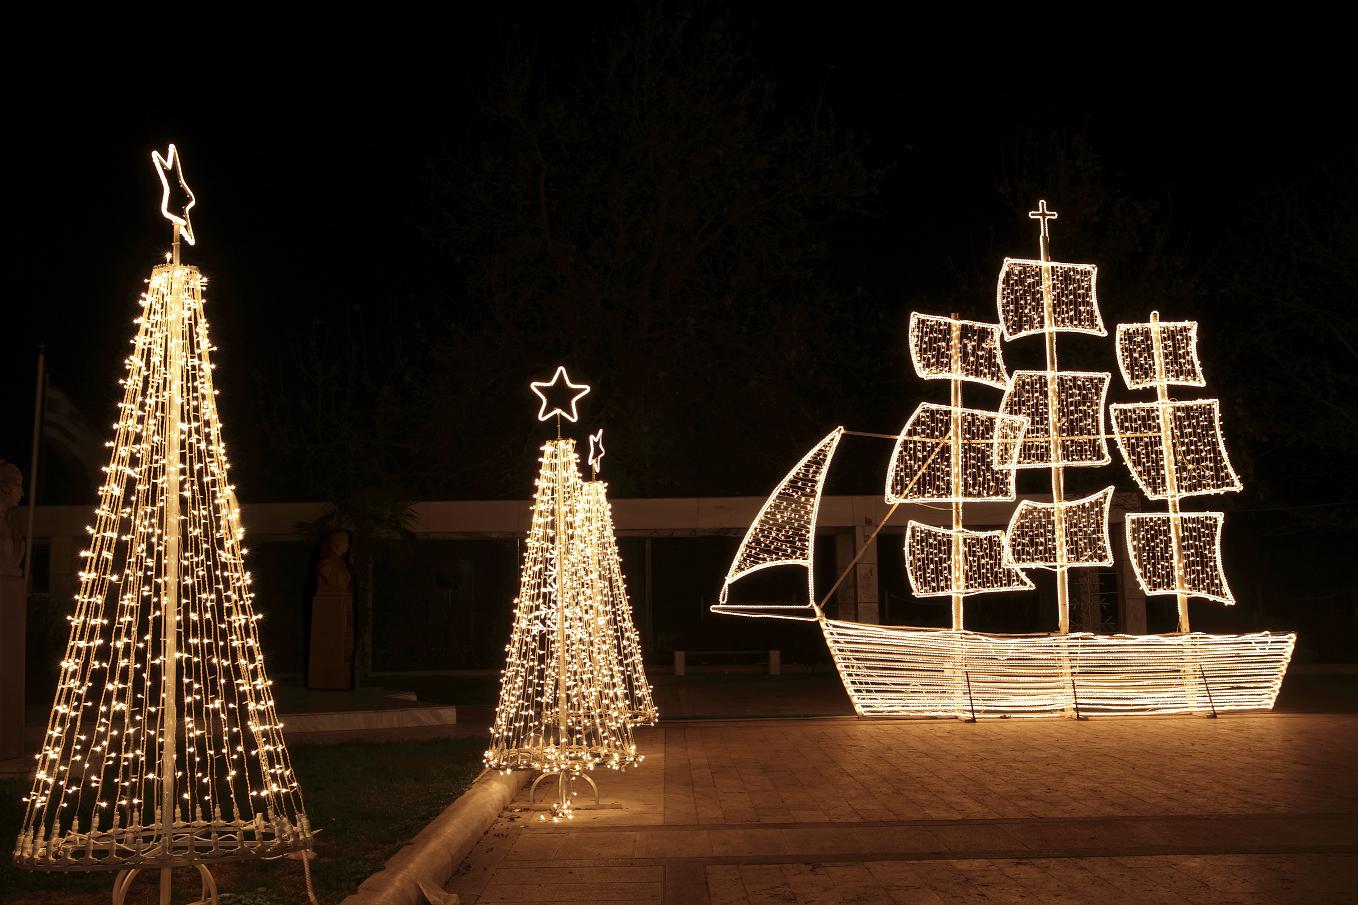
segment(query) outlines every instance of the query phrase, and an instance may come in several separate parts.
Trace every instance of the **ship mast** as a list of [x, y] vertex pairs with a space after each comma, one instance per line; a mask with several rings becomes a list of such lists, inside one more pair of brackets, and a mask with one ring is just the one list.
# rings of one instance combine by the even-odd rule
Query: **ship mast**
[[[1184, 588], [1182, 526], [1180, 522], [1180, 497], [1177, 484], [1176, 465], [1174, 453], [1172, 415], [1168, 394], [1162, 340], [1160, 333], [1158, 310], [1150, 313], [1151, 335], [1160, 426], [1160, 437], [1164, 459], [1167, 498], [1175, 583], [1177, 588]], [[1188, 595], [1181, 590], [1176, 595], [1178, 615], [1177, 630], [1183, 633], [1190, 632], [1189, 620]]]
[[[1063, 517], [1060, 509], [1064, 501], [1064, 468], [1060, 448], [1058, 365], [1056, 344], [1054, 308], [1050, 268], [1043, 266], [1042, 271], [1042, 286], [1045, 353], [1046, 363], [1050, 433], [1052, 498], [1054, 505], [1055, 566], [1058, 612], [1058, 631], [1064, 634], [1070, 631], [1069, 575]], [[1048, 221], [1058, 218], [1058, 214], [1047, 209], [1045, 200], [1040, 200], [1037, 211], [1030, 211], [1028, 216], [1040, 222], [1039, 259], [1044, 265], [1050, 263], [1049, 232]]]
[[951, 405], [950, 422], [950, 444], [952, 496], [952, 538], [951, 559], [952, 581], [952, 628], [956, 631], [963, 630], [965, 573], [963, 535], [962, 438], [961, 427], [962, 414], [961, 359], [961, 326], [956, 312], [952, 312], [950, 330]]

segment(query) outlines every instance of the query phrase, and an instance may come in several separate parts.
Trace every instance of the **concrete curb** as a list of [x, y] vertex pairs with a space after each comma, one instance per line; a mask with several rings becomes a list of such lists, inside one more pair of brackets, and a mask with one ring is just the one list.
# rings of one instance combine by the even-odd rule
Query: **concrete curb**
[[399, 851], [388, 860], [382, 869], [363, 882], [355, 893], [342, 901], [341, 905], [423, 905], [430, 900], [423, 889], [440, 890], [475, 845], [525, 784], [530, 775], [530, 771], [516, 771], [508, 774], [489, 772], [482, 775], [458, 798]]

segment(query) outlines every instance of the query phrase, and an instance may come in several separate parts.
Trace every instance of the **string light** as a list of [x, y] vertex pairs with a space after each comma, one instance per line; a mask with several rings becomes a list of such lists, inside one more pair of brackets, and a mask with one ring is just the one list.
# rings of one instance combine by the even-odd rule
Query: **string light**
[[911, 313], [909, 328], [909, 342], [913, 365], [917, 375], [924, 379], [959, 379], [981, 383], [1000, 389], [1006, 388], [1008, 378], [1002, 355], [998, 325], [946, 317]]
[[1200, 596], [1228, 605], [1235, 602], [1223, 570], [1220, 547], [1224, 514], [1220, 512], [1196, 512], [1178, 514], [1128, 513], [1126, 517], [1127, 545], [1137, 579], [1146, 595], [1180, 594]]
[[[171, 262], [154, 268], [142, 297], [111, 447], [81, 569], [67, 646], [14, 854], [19, 866], [49, 870], [118, 869], [196, 865], [210, 883], [206, 862], [271, 857], [312, 849], [312, 833], [287, 751], [260, 643], [254, 600], [213, 383], [210, 342], [200, 270], [179, 263], [177, 240]], [[194, 200], [183, 179], [174, 145], [165, 157], [153, 155], [161, 179], [172, 165], [189, 199], [181, 217], [164, 211], [190, 243], [187, 214]], [[115, 884], [115, 902], [124, 895], [131, 875]]]
[[[1170, 492], [1169, 472], [1173, 468], [1175, 493], [1178, 497], [1239, 491], [1242, 485], [1228, 458], [1221, 429], [1219, 403], [1214, 399], [1123, 404], [1111, 405], [1116, 442], [1130, 472], [1144, 494], [1152, 500], [1166, 500]], [[1169, 428], [1168, 443], [1161, 438], [1162, 420]], [[1167, 461], [1166, 449], [1173, 451]]]
[[[888, 466], [885, 498], [888, 503], [911, 502], [977, 502], [1015, 499], [1014, 469], [1021, 438], [1025, 438], [1026, 418], [977, 409], [960, 409], [923, 402], [917, 408], [898, 437]], [[955, 477], [950, 442], [954, 430], [953, 411], [957, 413], [959, 467]]]
[[[558, 439], [544, 444], [520, 578], [520, 584], [490, 744], [483, 757], [489, 769], [527, 769], [558, 778], [559, 796], [551, 811], [553, 821], [572, 818], [575, 778], [594, 783], [586, 774], [597, 767], [621, 769], [643, 761], [632, 735], [632, 725], [655, 720], [655, 708], [642, 666], [639, 641], [631, 621], [604, 483], [582, 481], [573, 439]], [[547, 410], [547, 400], [539, 389], [566, 378], [560, 367], [551, 382], [532, 384]]]
[[1107, 487], [1083, 498], [1059, 504], [1022, 500], [1016, 508], [1006, 533], [1005, 564], [1021, 568], [1040, 568], [1054, 570], [1062, 566], [1109, 566], [1113, 564], [1112, 548], [1109, 537], [1109, 517], [1113, 488]]
[[[1132, 390], [1155, 387], [1160, 383], [1202, 387], [1206, 385], [1197, 352], [1197, 323], [1188, 321], [1170, 322], [1118, 324], [1116, 328], [1116, 344], [1118, 364], [1127, 387]], [[1156, 375], [1156, 343], [1160, 346], [1160, 374]]]
[[1206, 386], [1197, 352], [1197, 324], [1193, 322], [1160, 322], [1158, 312], [1151, 312], [1150, 322], [1119, 325], [1116, 335], [1119, 365], [1129, 389], [1155, 387], [1157, 398], [1153, 403], [1115, 404], [1112, 408], [1117, 443], [1129, 470], [1147, 498], [1167, 501], [1167, 513], [1128, 514], [1126, 538], [1129, 556], [1141, 588], [1148, 595], [1176, 595], [1181, 633], [1189, 631], [1188, 597], [1196, 595], [1228, 605], [1235, 603], [1222, 567], [1220, 545], [1224, 514], [1220, 512], [1180, 513], [1180, 501], [1187, 496], [1240, 491], [1242, 485], [1229, 460], [1224, 443], [1217, 399], [1177, 401], [1168, 398], [1168, 385]]
[[[813, 562], [815, 525], [826, 474], [844, 430], [838, 426], [799, 461], [765, 502], [742, 541], [723, 584], [717, 604], [712, 606], [712, 611], [759, 617], [813, 620], [817, 618]], [[808, 594], [807, 604], [728, 604], [730, 587], [735, 581], [754, 572], [782, 565], [800, 566], [806, 569]]]
[[[1107, 372], [1051, 372], [1020, 370], [1014, 372], [1000, 406], [1002, 413], [1027, 419], [1028, 425], [1016, 463], [1017, 468], [1045, 468], [1071, 466], [1092, 466], [1108, 464], [1111, 460], [1106, 441], [1103, 412], [1111, 375]], [[1056, 402], [1057, 417], [1054, 426], [1051, 413], [1053, 397]]]
[[[826, 472], [843, 428], [828, 435], [797, 464], [770, 496], [741, 543], [712, 611], [751, 616], [817, 620], [854, 707], [860, 716], [1029, 717], [1170, 714], [1272, 709], [1296, 643], [1294, 633], [1209, 634], [1187, 631], [1186, 595], [1232, 602], [1220, 558], [1221, 512], [1179, 513], [1182, 496], [1237, 490], [1240, 483], [1224, 451], [1217, 400], [1171, 401], [1166, 384], [1204, 386], [1196, 349], [1196, 324], [1181, 322], [1118, 325], [1119, 366], [1130, 388], [1157, 387], [1158, 402], [1113, 406], [1116, 442], [1147, 496], [1169, 500], [1169, 513], [1128, 513], [1126, 522], [1129, 556], [1145, 593], [1180, 595], [1180, 633], [1158, 635], [1070, 633], [1067, 569], [1113, 565], [1109, 528], [1113, 486], [1072, 501], [1064, 498], [1064, 468], [1109, 463], [1103, 415], [1111, 373], [1059, 370], [1055, 336], [1063, 331], [1107, 335], [1097, 307], [1095, 266], [1050, 262], [1048, 222], [1058, 216], [1042, 202], [1029, 216], [1040, 222], [1040, 261], [1006, 259], [996, 298], [1006, 340], [1041, 333], [1046, 347], [1046, 369], [1015, 372], [1006, 382], [994, 325], [912, 314], [910, 334], [912, 361], [921, 378], [952, 381], [951, 405], [920, 404], [898, 436], [887, 471], [885, 498], [891, 505], [878, 530], [902, 502], [952, 504], [952, 528], [908, 522], [905, 545], [907, 575], [915, 596], [953, 598], [953, 627], [944, 629], [872, 625], [827, 618], [815, 601], [802, 605], [729, 604], [731, 584], [752, 572], [783, 564], [805, 568], [810, 592], [814, 590], [812, 539]], [[982, 634], [962, 628], [962, 600], [967, 594], [1033, 588], [1023, 568], [1057, 571], [1059, 632], [1022, 635]], [[1051, 470], [1052, 502], [1020, 501], [1005, 531], [970, 531], [961, 526], [964, 502], [1014, 499], [1013, 469], [1039, 467]], [[961, 384], [966, 380], [1005, 388], [999, 413], [961, 406]]]
[[[1097, 267], [1093, 265], [1005, 258], [998, 282], [997, 301], [1006, 342], [1028, 336], [1056, 332], [1074, 332], [1100, 336], [1108, 335], [1098, 308], [1096, 287]], [[1050, 300], [1049, 313], [1044, 301], [1048, 296]]]
[[[905, 544], [907, 570], [912, 592], [916, 597], [932, 597], [1033, 589], [1034, 585], [1021, 571], [1004, 563], [1004, 532], [998, 530], [981, 532], [962, 530], [956, 531], [909, 521]], [[954, 569], [955, 545], [960, 535], [960, 554], [958, 564]]]
[[1107, 506], [1090, 505], [1098, 494], [1072, 504], [1065, 502], [1064, 469], [1070, 466], [1086, 467], [1106, 464], [1111, 461], [1105, 437], [1104, 408], [1111, 373], [1059, 370], [1056, 337], [1062, 331], [1107, 336], [1097, 303], [1096, 266], [1051, 262], [1049, 222], [1059, 217], [1042, 201], [1028, 216], [1039, 223], [1039, 260], [1005, 259], [998, 281], [997, 304], [1006, 340], [1040, 334], [1044, 339], [1046, 365], [1043, 371], [1014, 371], [999, 411], [1028, 418], [1028, 428], [1016, 463], [1019, 468], [1044, 467], [1050, 471], [1052, 504], [1021, 504], [1013, 513], [1006, 535], [1006, 562], [1011, 565], [1026, 562], [1056, 571], [1058, 632], [1070, 631], [1069, 568], [1112, 564], [1108, 541]]
[[588, 597], [599, 602], [602, 617], [610, 623], [620, 664], [629, 721], [634, 725], [652, 725], [658, 717], [652, 689], [646, 678], [639, 635], [635, 627], [621, 564], [606, 482], [584, 481], [582, 499], [584, 538], [582, 553], [588, 560], [583, 573], [589, 585], [584, 589]]
[[820, 623], [835, 663], [856, 712], [862, 716], [958, 717], [1059, 717], [1074, 712], [1084, 716], [1123, 716], [1266, 710], [1273, 707], [1294, 648], [1295, 635], [1264, 632], [1240, 635], [1183, 634], [1167, 635], [1080, 634], [1004, 635], [870, 625], [824, 618]]

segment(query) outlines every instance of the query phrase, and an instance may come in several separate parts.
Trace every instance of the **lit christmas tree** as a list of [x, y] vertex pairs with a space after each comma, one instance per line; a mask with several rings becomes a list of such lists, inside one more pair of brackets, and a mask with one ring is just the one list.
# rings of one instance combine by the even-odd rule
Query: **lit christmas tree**
[[[550, 776], [558, 778], [558, 796], [552, 811], [554, 820], [571, 816], [574, 780], [582, 779], [598, 790], [588, 772], [599, 766], [619, 769], [642, 762], [633, 738], [627, 683], [609, 598], [597, 593], [598, 581], [591, 574], [591, 563], [598, 559], [591, 547], [596, 537], [573, 439], [557, 437], [543, 447], [513, 624], [486, 764], [495, 769], [529, 769], [539, 772], [534, 787]], [[532, 384], [543, 400], [539, 420], [558, 417], [576, 421], [575, 402], [588, 391], [588, 386], [571, 384], [562, 367], [551, 381]], [[567, 410], [550, 404], [543, 390], [576, 390]]]
[[171, 869], [193, 865], [202, 875], [204, 900], [217, 900], [216, 886], [206, 863], [278, 856], [312, 849], [312, 834], [284, 741], [260, 646], [241, 527], [216, 405], [201, 272], [179, 261], [180, 240], [195, 243], [188, 212], [194, 203], [173, 144], [165, 157], [152, 155], [164, 187], [162, 212], [174, 224], [173, 251], [149, 278], [122, 384], [124, 393], [82, 569], [66, 653], [14, 856], [19, 866], [47, 870], [120, 870], [112, 896], [120, 904], [139, 870], [159, 868], [161, 903], [169, 903]]
[[636, 725], [654, 725], [658, 716], [651, 688], [646, 678], [639, 636], [634, 624], [614, 528], [606, 483], [597, 479], [604, 454], [601, 430], [590, 437], [589, 465], [592, 479], [583, 483], [582, 504], [582, 523], [586, 539], [584, 550], [589, 559], [585, 573], [586, 580], [592, 582], [591, 595], [603, 603], [603, 615], [610, 621], [619, 653], [629, 718]]

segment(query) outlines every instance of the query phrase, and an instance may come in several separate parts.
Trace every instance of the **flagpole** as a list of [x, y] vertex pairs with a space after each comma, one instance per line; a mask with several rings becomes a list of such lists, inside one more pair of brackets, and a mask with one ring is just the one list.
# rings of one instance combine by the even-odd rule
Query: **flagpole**
[[24, 574], [25, 586], [25, 602], [32, 586], [33, 543], [40, 442], [43, 417], [43, 407], [45, 400], [45, 345], [39, 344], [36, 377], [34, 412], [29, 480], [27, 527], [25, 538]]

